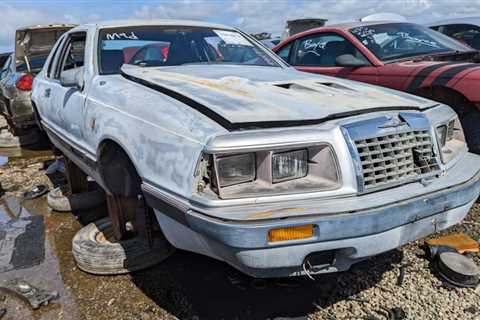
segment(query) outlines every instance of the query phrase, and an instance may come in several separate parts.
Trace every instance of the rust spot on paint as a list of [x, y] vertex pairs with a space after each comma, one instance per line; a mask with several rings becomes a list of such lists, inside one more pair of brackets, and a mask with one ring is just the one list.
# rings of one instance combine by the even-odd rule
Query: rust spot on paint
[[274, 210], [262, 211], [254, 213], [248, 216], [247, 215], [247, 219], [262, 219], [269, 218], [277, 214], [281, 213], [298, 212], [306, 210], [303, 208], [284, 208], [282, 209]]

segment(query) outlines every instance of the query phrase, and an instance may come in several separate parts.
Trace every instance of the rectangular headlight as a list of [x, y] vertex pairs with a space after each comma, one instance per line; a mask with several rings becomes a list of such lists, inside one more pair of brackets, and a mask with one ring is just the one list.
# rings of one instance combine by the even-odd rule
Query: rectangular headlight
[[244, 154], [230, 156], [218, 157], [216, 160], [216, 164], [218, 176], [218, 181], [220, 186], [223, 187], [234, 185], [246, 182], [253, 181], [255, 178], [256, 166], [254, 153], [250, 153]]
[[272, 155], [272, 179], [273, 183], [296, 179], [304, 177], [307, 175], [308, 167], [308, 153], [306, 149], [302, 149], [304, 150], [299, 150], [286, 152], [276, 153]]
[[448, 130], [447, 125], [442, 125], [438, 127], [437, 128], [437, 133], [439, 145], [443, 148], [445, 146], [447, 139], [447, 132]]
[[446, 163], [455, 158], [458, 153], [462, 150], [466, 149], [466, 145], [462, 127], [457, 116], [446, 124], [441, 125], [436, 128], [437, 138], [441, 153], [442, 162]]

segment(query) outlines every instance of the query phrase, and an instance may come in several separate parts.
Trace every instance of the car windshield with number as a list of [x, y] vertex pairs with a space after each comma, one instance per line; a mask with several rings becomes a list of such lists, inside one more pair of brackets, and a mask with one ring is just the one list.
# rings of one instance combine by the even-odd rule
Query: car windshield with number
[[423, 26], [406, 23], [390, 23], [386, 24], [382, 24], [356, 27], [349, 30], [355, 37], [382, 61], [388, 61], [412, 57], [422, 55], [473, 51], [473, 49], [449, 37]]
[[172, 66], [191, 64], [231, 64], [265, 66], [273, 66], [278, 67], [279, 65], [266, 51], [237, 31], [217, 29], [202, 27], [164, 27], [147, 26], [140, 27], [105, 29], [100, 32], [99, 43], [99, 51], [100, 73], [105, 74], [117, 74], [122, 64], [129, 64], [147, 67]]

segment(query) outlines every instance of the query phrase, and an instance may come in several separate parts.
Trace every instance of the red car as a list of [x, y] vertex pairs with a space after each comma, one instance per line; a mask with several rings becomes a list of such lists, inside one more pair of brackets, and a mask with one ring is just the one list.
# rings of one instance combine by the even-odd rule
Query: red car
[[351, 79], [392, 88], [432, 99], [450, 105], [458, 114], [463, 126], [470, 151], [480, 154], [480, 68], [478, 51], [447, 36], [423, 26], [410, 23], [378, 22], [356, 22], [347, 24], [333, 25], [314, 29], [292, 36], [272, 49], [281, 57], [298, 70]]

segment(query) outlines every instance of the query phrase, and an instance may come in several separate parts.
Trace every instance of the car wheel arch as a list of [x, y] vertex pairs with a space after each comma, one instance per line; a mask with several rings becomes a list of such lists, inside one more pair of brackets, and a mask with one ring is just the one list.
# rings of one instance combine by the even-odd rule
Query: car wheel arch
[[139, 171], [127, 149], [120, 143], [114, 139], [110, 138], [105, 138], [100, 143], [97, 150], [97, 154], [98, 172], [106, 189], [105, 191], [113, 195], [128, 196], [134, 196], [140, 193], [141, 176]]
[[41, 117], [39, 113], [38, 108], [33, 100], [31, 100], [32, 110], [33, 108], [34, 119], [37, 126], [41, 131], [44, 131], [44, 129], [41, 122]]

